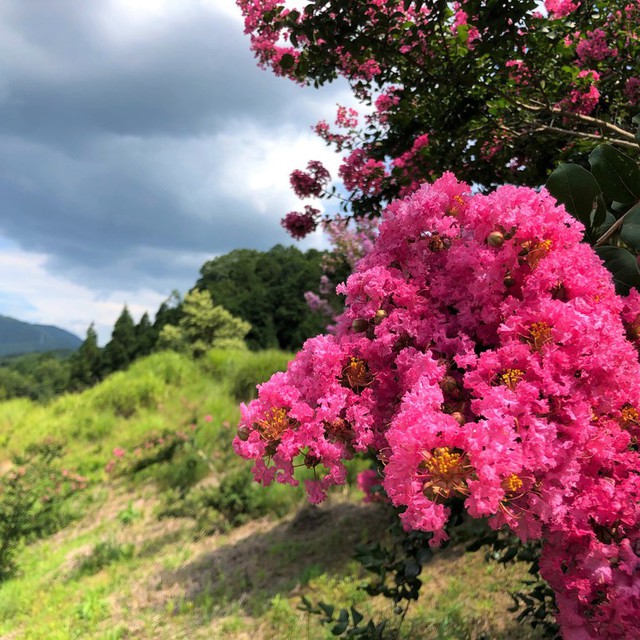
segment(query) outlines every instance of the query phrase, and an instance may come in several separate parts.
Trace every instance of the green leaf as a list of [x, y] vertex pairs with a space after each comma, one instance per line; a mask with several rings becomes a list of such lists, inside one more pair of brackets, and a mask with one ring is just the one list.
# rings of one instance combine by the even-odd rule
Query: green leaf
[[410, 558], [406, 561], [404, 568], [404, 575], [410, 580], [416, 578], [420, 573], [422, 569], [419, 563], [417, 563], [414, 559]]
[[500, 560], [503, 564], [509, 562], [514, 559], [517, 554], [518, 550], [517, 546], [512, 546], [507, 549], [507, 550], [502, 556]]
[[603, 225], [606, 221], [608, 213], [602, 194], [600, 194], [595, 201], [594, 206], [591, 217], [591, 228], [597, 228]]
[[629, 208], [629, 203], [623, 203], [615, 201], [612, 201], [610, 207], [612, 212], [616, 218], [620, 218]]
[[640, 273], [637, 262], [636, 257], [625, 249], [611, 246], [604, 246], [596, 248], [597, 253], [611, 273], [618, 293], [622, 295], [627, 295], [631, 287], [640, 288]]
[[569, 213], [578, 219], [588, 228], [595, 224], [602, 224], [606, 212], [601, 196], [602, 191], [595, 178], [590, 172], [576, 164], [560, 163], [547, 180], [546, 187], [559, 203], [563, 204]]
[[288, 53], [285, 53], [282, 57], [280, 61], [280, 65], [283, 69], [287, 70], [292, 68], [295, 62], [295, 60], [294, 56]]
[[331, 620], [333, 617], [334, 610], [334, 606], [323, 602], [319, 602], [321, 603], [318, 603], [318, 607], [324, 612], [327, 618], [327, 619]]
[[354, 625], [355, 626], [357, 627], [363, 619], [364, 617], [362, 614], [353, 607], [351, 607], [351, 613]]
[[604, 193], [609, 199], [624, 203], [640, 200], [640, 169], [635, 161], [625, 154], [608, 144], [602, 144], [595, 148], [590, 155], [589, 159], [593, 173]]
[[339, 614], [337, 623], [333, 627], [331, 630], [331, 633], [336, 636], [342, 635], [346, 630], [348, 626], [349, 622], [349, 614], [345, 609], [341, 609]]
[[620, 232], [621, 239], [630, 247], [634, 250], [640, 252], [640, 203], [638, 203], [625, 214], [624, 222]]

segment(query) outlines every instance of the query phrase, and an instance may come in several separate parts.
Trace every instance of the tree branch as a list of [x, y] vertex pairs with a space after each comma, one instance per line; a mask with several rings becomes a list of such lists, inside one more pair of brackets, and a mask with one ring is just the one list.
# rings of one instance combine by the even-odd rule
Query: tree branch
[[540, 124], [533, 132], [542, 131], [550, 131], [576, 137], [586, 138], [600, 141], [601, 142], [607, 142], [635, 150], [637, 150], [640, 146], [638, 143], [633, 143], [626, 140], [622, 140], [615, 138], [609, 138], [605, 139], [601, 136], [580, 131], [576, 131], [548, 125]]
[[625, 214], [615, 221], [611, 227], [598, 239], [594, 245], [594, 247], [598, 247], [602, 245], [610, 239], [619, 229], [622, 225], [629, 211], [628, 210]]
[[536, 104], [529, 104], [516, 101], [516, 104], [526, 110], [534, 112], [548, 112], [554, 115], [557, 115], [607, 129], [634, 143], [633, 146], [635, 148], [640, 146], [637, 142], [634, 134], [626, 130], [611, 123], [587, 115], [571, 112], [555, 107], [549, 107], [540, 103]]

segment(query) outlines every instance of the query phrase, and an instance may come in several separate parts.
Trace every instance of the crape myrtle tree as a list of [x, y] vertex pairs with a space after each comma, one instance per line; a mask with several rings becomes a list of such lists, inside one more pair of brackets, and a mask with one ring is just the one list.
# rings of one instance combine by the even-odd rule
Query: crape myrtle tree
[[[379, 213], [384, 203], [415, 190], [421, 183], [451, 170], [467, 182], [487, 188], [506, 182], [531, 186], [544, 185], [549, 171], [559, 160], [585, 161], [585, 154], [598, 142], [609, 141], [622, 150], [638, 151], [632, 123], [640, 98], [639, 40], [640, 6], [637, 1], [547, 0], [544, 14], [534, 0], [444, 2], [353, 0], [315, 0], [299, 11], [275, 0], [239, 0], [253, 49], [261, 64], [300, 83], [320, 86], [342, 76], [349, 82], [357, 99], [372, 109], [363, 117], [354, 110], [339, 106], [335, 126], [320, 121], [315, 131], [344, 156], [339, 175], [348, 194], [343, 207], [361, 217]], [[311, 161], [306, 170], [294, 172], [291, 179], [294, 190], [301, 196], [324, 196], [331, 177], [318, 161]]]
[[[322, 502], [329, 487], [346, 481], [345, 461], [358, 454], [376, 454], [377, 468], [364, 486], [379, 485], [397, 509], [404, 528], [436, 546], [449, 538], [451, 521], [461, 514], [487, 519], [494, 530], [508, 529], [522, 541], [539, 541], [541, 574], [553, 590], [561, 636], [571, 640], [640, 637], [640, 297], [637, 255], [640, 248], [640, 169], [636, 131], [640, 97], [640, 3], [547, 0], [543, 9], [535, 2], [456, 2], [317, 0], [294, 8], [272, 0], [239, 0], [258, 61], [279, 74], [316, 87], [341, 76], [368, 109], [366, 116], [339, 106], [335, 126], [319, 122], [315, 130], [344, 156], [339, 172], [342, 190], [317, 160], [291, 175], [291, 185], [300, 197], [336, 197], [342, 214], [357, 219], [382, 215], [378, 236], [340, 290], [347, 299], [333, 336], [319, 336], [306, 345], [286, 371], [261, 387], [258, 399], [244, 408], [234, 448], [254, 462], [255, 479], [296, 484], [295, 467], [313, 469], [313, 479], [305, 481], [310, 501]], [[416, 597], [420, 562], [398, 565], [396, 599]], [[380, 638], [381, 629], [361, 626], [362, 616], [342, 611], [333, 633]], [[298, 238], [319, 222], [315, 208], [288, 214], [283, 223]], [[545, 589], [534, 593], [545, 616]], [[539, 605], [526, 595], [529, 612]]]

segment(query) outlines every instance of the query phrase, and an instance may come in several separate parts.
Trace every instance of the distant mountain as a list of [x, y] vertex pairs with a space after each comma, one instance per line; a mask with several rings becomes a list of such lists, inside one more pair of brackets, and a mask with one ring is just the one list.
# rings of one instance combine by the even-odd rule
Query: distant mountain
[[55, 326], [32, 324], [0, 315], [0, 356], [17, 355], [27, 353], [61, 350], [75, 350], [82, 344], [82, 340], [72, 333]]

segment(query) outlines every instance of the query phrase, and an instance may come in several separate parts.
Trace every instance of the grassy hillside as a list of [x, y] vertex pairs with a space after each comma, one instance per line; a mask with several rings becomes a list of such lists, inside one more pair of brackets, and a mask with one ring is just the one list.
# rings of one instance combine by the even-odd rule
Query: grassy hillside
[[[264, 489], [252, 483], [246, 464], [231, 453], [231, 444], [238, 415], [237, 402], [251, 396], [255, 383], [286, 364], [289, 356], [277, 351], [256, 353], [212, 351], [199, 365], [174, 353], [154, 354], [82, 394], [64, 396], [43, 407], [24, 400], [0, 403], [0, 467], [6, 475], [20, 471], [9, 458], [51, 435], [62, 448], [61, 472], [83, 474], [89, 485], [68, 497], [59, 530], [51, 535], [31, 535], [16, 556], [19, 572], [0, 584], [0, 637], [32, 640], [221, 638], [320, 639], [333, 636], [315, 617], [297, 610], [301, 597], [356, 606], [366, 615], [395, 620], [388, 602], [370, 599], [358, 588], [364, 575], [352, 559], [355, 544], [384, 539], [390, 515], [385, 505], [363, 505], [357, 488], [338, 490], [322, 508], [306, 506], [301, 490], [277, 485]], [[423, 570], [424, 594], [411, 610], [399, 638], [533, 639], [503, 613], [511, 601], [506, 591], [517, 588], [522, 569], [485, 564], [480, 555], [466, 554], [455, 544]], [[352, 479], [360, 466], [355, 462], [350, 471]]]

